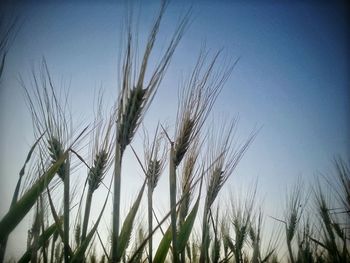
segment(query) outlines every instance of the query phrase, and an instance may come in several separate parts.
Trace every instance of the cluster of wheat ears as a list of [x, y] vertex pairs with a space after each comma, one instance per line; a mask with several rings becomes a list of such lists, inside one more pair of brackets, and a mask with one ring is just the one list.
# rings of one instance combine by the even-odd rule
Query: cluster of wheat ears
[[[160, 122], [151, 140], [145, 138], [144, 161], [132, 146], [133, 139], [161, 83], [176, 49], [189, 23], [190, 12], [185, 14], [172, 36], [158, 64], [150, 68], [149, 61], [167, 4], [164, 0], [149, 33], [140, 63], [136, 63], [136, 38], [129, 15], [120, 72], [120, 92], [115, 105], [107, 117], [103, 115], [102, 95], [98, 100], [98, 110], [93, 123], [77, 132], [69, 114], [68, 97], [59, 96], [44, 60], [38, 73], [33, 72], [31, 85], [21, 80], [33, 121], [34, 134], [37, 139], [31, 148], [21, 170], [9, 209], [0, 222], [0, 262], [4, 261], [8, 236], [31, 210], [34, 215], [33, 225], [29, 231], [26, 252], [19, 258], [19, 262], [168, 262], [276, 262], [280, 259], [291, 262], [349, 262], [349, 255], [350, 177], [349, 166], [341, 158], [335, 161], [338, 182], [333, 191], [335, 199], [324, 194], [320, 185], [314, 192], [313, 210], [305, 208], [308, 197], [299, 183], [287, 198], [286, 213], [282, 218], [273, 218], [277, 234], [273, 235], [268, 243], [263, 245], [263, 228], [264, 214], [255, 207], [255, 191], [239, 202], [232, 201], [231, 207], [223, 212], [215, 201], [225, 183], [231, 175], [257, 134], [253, 131], [241, 145], [234, 141], [236, 119], [217, 126], [208, 133], [204, 131], [205, 123], [219, 94], [237, 62], [227, 63], [220, 62], [221, 51], [211, 56], [203, 48], [193, 70], [180, 92], [175, 127], [173, 136]], [[120, 208], [123, 157], [127, 147], [131, 150], [144, 174], [143, 184], [122, 223]], [[169, 212], [161, 217], [155, 215], [153, 196], [160, 176], [167, 176], [169, 183]], [[112, 215], [110, 240], [102, 240], [97, 229], [110, 198], [112, 198]], [[96, 221], [89, 220], [95, 191], [102, 185], [106, 188], [106, 198]], [[72, 195], [72, 174], [78, 169], [87, 170], [83, 192], [79, 197]], [[2, 61], [0, 75], [4, 68], [9, 41], [13, 24], [1, 38], [0, 48]], [[135, 222], [145, 191], [147, 195], [147, 226]], [[194, 233], [196, 217], [201, 217], [200, 235]], [[79, 200], [77, 216], [72, 218], [74, 198]], [[155, 232], [161, 233], [160, 242], [153, 244]], [[112, 181], [106, 182], [105, 177], [108, 171], [113, 172]], [[284, 243], [286, 248], [285, 254], [279, 252]], [[96, 242], [101, 249], [98, 253], [94, 249]], [[338, 200], [337, 207], [328, 200]], [[90, 150], [87, 155], [83, 150], [87, 146]], [[58, 200], [63, 200], [62, 208], [58, 205]]]

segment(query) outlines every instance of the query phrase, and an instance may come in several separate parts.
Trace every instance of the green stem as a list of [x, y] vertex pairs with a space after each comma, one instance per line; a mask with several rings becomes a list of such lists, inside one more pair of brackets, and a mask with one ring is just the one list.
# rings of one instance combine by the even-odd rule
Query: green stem
[[202, 230], [202, 241], [200, 251], [200, 257], [199, 262], [201, 263], [205, 263], [207, 259], [207, 243], [206, 245], [207, 241], [208, 230], [207, 232], [208, 226], [208, 214], [209, 210], [207, 207], [207, 199], [204, 206], [205, 207], [203, 215]]
[[70, 193], [69, 195], [70, 189], [70, 173], [69, 168], [70, 170], [69, 160], [69, 156], [65, 164], [66, 168], [66, 171], [64, 179], [64, 257], [65, 263], [69, 263], [69, 215], [70, 209], [69, 205], [70, 201]]
[[[51, 252], [50, 259], [50, 263], [53, 263], [54, 262], [54, 258], [55, 244], [56, 239], [54, 238], [52, 238], [51, 245]], [[57, 229], [56, 231], [58, 231]]]
[[171, 216], [171, 223], [172, 237], [173, 257], [173, 263], [177, 263], [179, 262], [178, 257], [177, 240], [176, 221], [176, 173], [175, 158], [175, 154], [174, 147], [175, 146], [171, 145], [170, 156], [169, 174], [170, 178], [169, 177], [170, 187], [170, 196]]
[[[14, 206], [18, 200], [19, 193], [22, 179], [23, 176], [25, 171], [25, 168], [30, 159], [33, 152], [35, 148], [43, 136], [45, 134], [43, 133], [36, 141], [32, 147], [31, 148], [28, 154], [25, 162], [22, 168], [19, 173], [19, 178], [17, 182], [16, 186], [12, 199], [10, 208]], [[7, 244], [8, 236], [8, 235], [1, 238], [0, 243], [0, 262], [2, 263], [4, 259]], [[1, 78], [1, 74], [0, 72], [0, 76]], [[5, 57], [4, 55], [3, 60]], [[1, 73], [1, 69], [0, 71]]]
[[[153, 196], [152, 187], [150, 182], [149, 180], [148, 187], [148, 223], [149, 231], [147, 232], [151, 233], [153, 228], [153, 216], [152, 212], [153, 208], [152, 202], [153, 200]], [[152, 235], [149, 240], [149, 245], [148, 262], [151, 263], [152, 263], [152, 254], [153, 246], [153, 242]]]
[[[1, 219], [0, 224], [0, 256], [4, 256], [5, 252], [6, 242], [5, 242], [8, 236], [11, 232], [20, 222], [30, 210], [35, 203], [38, 197], [50, 182], [55, 175], [59, 168], [66, 159], [68, 155], [67, 150], [53, 165], [39, 178], [31, 188], [27, 190], [25, 194], [13, 205], [5, 216]], [[5, 247], [1, 246], [5, 243]], [[3, 257], [0, 261], [3, 262]]]
[[[291, 240], [288, 240], [287, 238], [287, 246], [290, 259], [291, 263], [292, 263], [296, 262], [294, 260], [292, 249], [291, 246]], [[286, 227], [286, 231], [288, 234], [288, 231]]]
[[87, 194], [85, 209], [83, 223], [82, 234], [81, 239], [81, 243], [85, 240], [87, 231], [89, 217], [91, 208], [91, 204], [93, 192], [91, 188], [89, 187]]
[[120, 199], [121, 177], [121, 167], [122, 155], [121, 148], [119, 143], [116, 143], [115, 161], [114, 174], [114, 189], [113, 210], [113, 217], [112, 226], [113, 224], [112, 233], [112, 246], [111, 251], [112, 249], [111, 262], [113, 263], [117, 263], [118, 253], [118, 241], [119, 231], [120, 209]]
[[[180, 206], [179, 221], [179, 228], [181, 229], [185, 221], [187, 214], [186, 207], [185, 209], [185, 204], [187, 204], [187, 200], [189, 199], [189, 191], [187, 190], [188, 191], [183, 191], [182, 195], [185, 196], [183, 201]], [[186, 247], [184, 250], [180, 251], [180, 262], [185, 263], [186, 257]]]

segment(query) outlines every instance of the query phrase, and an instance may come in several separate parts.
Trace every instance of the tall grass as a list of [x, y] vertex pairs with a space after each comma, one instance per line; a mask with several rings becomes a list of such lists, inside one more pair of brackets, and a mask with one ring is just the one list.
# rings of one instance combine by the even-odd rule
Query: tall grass
[[[145, 137], [146, 145], [144, 145], [145, 151], [145, 175], [147, 179], [147, 188], [148, 192], [147, 196], [148, 212], [148, 233], [151, 233], [153, 229], [153, 193], [157, 185], [164, 168], [166, 159], [165, 160], [165, 156], [166, 152], [164, 147], [162, 147], [162, 143], [164, 140], [164, 134], [158, 132], [159, 130], [159, 125], [156, 130], [154, 138], [151, 144], [149, 143], [147, 133], [145, 133]], [[153, 240], [152, 236], [149, 240], [148, 249], [148, 262], [153, 262]]]
[[202, 228], [202, 238], [200, 260], [203, 263], [209, 261], [209, 256], [208, 252], [210, 240], [209, 232], [211, 208], [219, 193], [225, 183], [232, 174], [238, 163], [254, 138], [255, 134], [251, 135], [246, 142], [236, 149], [233, 147], [234, 131], [236, 121], [235, 119], [227, 125], [223, 125], [217, 133], [218, 134], [212, 133], [210, 139], [212, 140], [209, 145], [210, 149], [208, 151], [211, 155], [208, 157], [210, 161], [209, 162], [214, 164], [209, 171], [209, 175], [206, 196], [204, 206]]
[[[256, 188], [248, 191], [244, 198], [238, 201], [232, 197], [228, 206], [217, 202], [220, 193], [258, 133], [252, 132], [244, 142], [236, 142], [237, 118], [221, 124], [205, 125], [223, 87], [231, 74], [236, 63], [224, 63], [221, 50], [212, 57], [203, 48], [188, 79], [181, 87], [173, 136], [160, 123], [153, 134], [145, 136], [144, 147], [144, 163], [131, 144], [160, 85], [171, 60], [189, 22], [189, 12], [184, 16], [172, 36], [159, 62], [152, 70], [150, 61], [168, 2], [163, 2], [151, 28], [138, 66], [136, 39], [130, 16], [126, 32], [126, 43], [121, 64], [120, 94], [116, 101], [117, 107], [105, 117], [102, 96], [98, 98], [96, 115], [88, 128], [77, 128], [72, 121], [68, 103], [68, 95], [57, 88], [45, 61], [41, 65], [39, 72], [33, 70], [31, 82], [21, 81], [32, 118], [35, 139], [20, 172], [9, 210], [0, 221], [1, 263], [4, 259], [7, 238], [29, 212], [33, 212], [33, 221], [28, 237], [26, 252], [19, 258], [20, 262], [169, 262], [284, 262], [350, 262], [349, 242], [350, 174], [349, 163], [341, 159], [336, 159], [334, 176], [327, 179], [325, 184], [332, 190], [327, 192], [321, 181], [313, 190], [314, 202], [309, 205], [307, 196], [300, 185], [296, 186], [287, 200], [285, 218], [266, 216], [261, 205], [257, 211]], [[120, 213], [120, 191], [126, 185], [122, 183], [122, 164], [124, 153], [129, 146], [134, 153], [136, 159], [144, 173], [142, 184], [122, 223]], [[155, 216], [155, 201], [153, 196], [162, 174], [169, 184], [168, 195], [170, 202], [169, 209], [159, 218]], [[104, 240], [98, 229], [108, 203], [109, 194], [113, 196], [112, 219], [109, 227], [112, 240]], [[96, 201], [94, 195], [97, 189], [104, 191], [106, 197], [95, 221], [91, 219], [91, 210]], [[284, 241], [279, 233], [268, 240], [263, 225], [268, 219], [274, 223], [274, 229], [283, 229]], [[139, 223], [137, 227], [137, 217], [143, 209], [142, 199], [147, 188], [147, 224]], [[76, 174], [85, 183], [83, 191], [75, 191], [71, 176]], [[155, 243], [154, 233], [161, 234], [160, 242]], [[107, 182], [109, 168], [113, 168], [111, 181]], [[85, 173], [75, 173], [84, 169]]]
[[[230, 65], [220, 71], [215, 68], [220, 52], [216, 53], [213, 59], [207, 62], [208, 53], [202, 50], [191, 75], [188, 81], [185, 85], [180, 96], [180, 100], [178, 109], [176, 125], [175, 140], [170, 142], [171, 144], [169, 160], [169, 175], [171, 218], [171, 228], [172, 233], [177, 233], [177, 227], [176, 202], [177, 186], [176, 178], [177, 169], [191, 145], [199, 140], [200, 132], [214, 104], [217, 97], [232, 71], [234, 65]], [[178, 262], [178, 253], [176, 235], [172, 234], [172, 241], [174, 262]], [[191, 183], [185, 181], [191, 178], [184, 178], [184, 184]], [[185, 257], [182, 254], [182, 259]], [[188, 164], [193, 166], [195, 164]], [[186, 176], [192, 176], [190, 174]]]
[[145, 81], [145, 75], [148, 71], [148, 62], [154, 46], [160, 26], [161, 21], [167, 5], [166, 1], [162, 1], [159, 13], [151, 29], [144, 51], [139, 71], [135, 74], [133, 61], [134, 61], [135, 52], [133, 42], [134, 38], [130, 23], [128, 27], [126, 48], [123, 62], [122, 71], [121, 90], [119, 98], [117, 117], [114, 175], [113, 220], [111, 258], [112, 262], [117, 262], [120, 212], [120, 198], [121, 176], [122, 157], [126, 147], [130, 144], [135, 133], [144, 116], [145, 112], [149, 106], [163, 78], [169, 63], [182, 36], [186, 27], [188, 20], [188, 16], [184, 17], [173, 35], [169, 44], [158, 65], [156, 65], [148, 82]]

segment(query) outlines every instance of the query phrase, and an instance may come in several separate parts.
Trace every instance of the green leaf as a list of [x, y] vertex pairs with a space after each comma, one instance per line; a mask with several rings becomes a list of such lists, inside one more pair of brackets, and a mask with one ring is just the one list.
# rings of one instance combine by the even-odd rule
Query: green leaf
[[69, 244], [64, 242], [64, 233], [60, 223], [60, 219], [55, 209], [51, 196], [49, 188], [47, 186], [47, 192], [48, 196], [49, 204], [51, 211], [52, 214], [55, 222], [57, 226], [57, 232], [60, 237], [65, 245], [69, 247], [70, 255], [71, 258], [73, 255], [73, 253], [69, 245]]
[[178, 246], [179, 252], [185, 251], [184, 250], [185, 248], [189, 238], [192, 231], [193, 226], [195, 221], [198, 210], [199, 205], [199, 201], [200, 199], [198, 198], [191, 212], [187, 217], [183, 225], [182, 225], [178, 234]]
[[171, 243], [172, 237], [170, 225], [168, 229], [164, 234], [162, 239], [158, 246], [156, 253], [153, 260], [154, 263], [163, 263], [165, 260]]
[[2, 219], [0, 223], [0, 236], [5, 237], [9, 235], [13, 230], [17, 226], [30, 210], [36, 201], [39, 196], [50, 182], [53, 178], [56, 173], [68, 156], [68, 151], [67, 151], [54, 163], [53, 163], [49, 169], [37, 181], [22, 197], [19, 201], [12, 206], [8, 212]]
[[103, 214], [105, 208], [108, 200], [109, 192], [110, 188], [109, 187], [108, 192], [105, 202], [98, 218], [95, 224], [86, 237], [79, 247], [77, 249], [73, 257], [72, 257], [70, 262], [73, 263], [78, 262], [82, 262], [82, 259], [84, 259], [84, 256], [85, 252], [89, 245], [96, 231]]
[[16, 203], [18, 198], [19, 192], [20, 187], [22, 178], [25, 172], [26, 165], [27, 165], [34, 151], [34, 150], [42, 138], [44, 136], [45, 132], [41, 134], [41, 135], [36, 141], [31, 148], [28, 153], [24, 164], [19, 173], [19, 179], [18, 179], [14, 194], [13, 195], [12, 201], [11, 203], [11, 207]]
[[[177, 239], [179, 252], [181, 252], [185, 249], [193, 227], [197, 213], [199, 205], [199, 201], [200, 199], [198, 198], [194, 206], [181, 227], [179, 232], [177, 235]], [[156, 263], [162, 263], [165, 261], [172, 239], [172, 233], [170, 228], [170, 226], [164, 235], [157, 249], [153, 262]]]
[[133, 223], [138, 209], [140, 204], [145, 187], [146, 183], [144, 183], [138, 195], [138, 196], [124, 221], [118, 240], [118, 245], [117, 258], [118, 262], [120, 261], [125, 251], [129, 244], [133, 226]]
[[[43, 234], [39, 236], [38, 243], [38, 249], [44, 246], [45, 246], [46, 241], [57, 231], [58, 225], [55, 223], [52, 224], [52, 225], [45, 230]], [[23, 255], [19, 260], [18, 262], [21, 263], [25, 263], [30, 261], [33, 251], [35, 254], [34, 248], [30, 247]], [[60, 225], [62, 222], [62, 220], [60, 220]]]

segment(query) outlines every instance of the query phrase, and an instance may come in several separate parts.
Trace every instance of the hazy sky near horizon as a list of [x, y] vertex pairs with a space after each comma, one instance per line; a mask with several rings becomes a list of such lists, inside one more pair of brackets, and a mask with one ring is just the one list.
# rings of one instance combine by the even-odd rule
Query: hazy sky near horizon
[[[222, 47], [224, 58], [240, 59], [229, 80], [218, 98], [209, 121], [217, 116], [229, 118], [239, 115], [237, 139], [243, 141], [254, 128], [262, 127], [257, 137], [225, 188], [228, 193], [230, 188], [251, 184], [257, 177], [259, 191], [270, 213], [284, 202], [286, 187], [301, 177], [308, 183], [321, 173], [326, 173], [332, 169], [332, 158], [339, 155], [346, 159], [350, 157], [349, 39], [348, 14], [343, 5], [335, 3], [300, 2], [292, 4], [284, 4], [273, 1], [252, 2], [234, 1], [193, 1], [191, 23], [176, 52], [163, 82], [147, 114], [145, 125], [153, 125], [159, 121], [167, 124], [171, 127], [175, 124], [178, 88], [193, 67], [203, 43], [212, 55]], [[108, 1], [100, 4], [89, 2], [39, 4], [35, 2], [1, 7], [8, 14], [18, 15], [21, 26], [16, 38], [10, 48], [0, 89], [0, 199], [0, 218], [6, 213], [16, 182], [18, 173], [33, 140], [31, 121], [18, 79], [19, 74], [29, 83], [31, 68], [37, 68], [44, 56], [57, 87], [69, 87], [73, 115], [78, 124], [87, 123], [92, 119], [94, 94], [100, 86], [105, 90], [106, 104], [111, 105], [118, 95], [118, 57], [122, 38], [121, 30], [125, 8], [123, 4], [116, 4]], [[166, 11], [153, 57], [157, 62], [181, 16], [189, 7], [186, 1], [172, 1]], [[144, 41], [159, 5], [158, 1], [146, 1], [141, 4], [138, 20], [140, 47]], [[122, 193], [125, 199], [122, 210], [127, 208], [142, 182], [142, 174], [139, 170], [122, 181], [129, 190]], [[161, 186], [155, 194], [159, 200], [167, 193], [167, 179], [165, 175], [160, 182]], [[129, 154], [130, 159], [124, 160], [123, 169], [127, 170], [136, 163]], [[12, 236], [9, 254], [16, 254], [15, 242]], [[19, 228], [24, 232], [30, 224], [30, 219]], [[164, 212], [168, 204], [159, 202], [160, 210]]]

